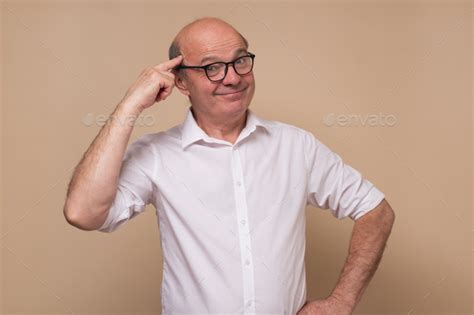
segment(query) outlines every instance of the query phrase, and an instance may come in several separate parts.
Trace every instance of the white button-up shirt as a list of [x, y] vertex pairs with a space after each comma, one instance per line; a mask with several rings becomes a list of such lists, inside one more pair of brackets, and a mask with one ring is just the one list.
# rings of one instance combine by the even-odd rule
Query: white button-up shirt
[[190, 109], [183, 123], [167, 130], [142, 136], [131, 144], [125, 153], [116, 196], [105, 222], [99, 231], [112, 232], [144, 210], [149, 202], [155, 206], [159, 227], [163, 257], [163, 276], [161, 290], [162, 314], [296, 314], [306, 301], [305, 257], [305, 206], [311, 205], [330, 210], [335, 217], [357, 219], [377, 206], [385, 195], [309, 132], [297, 127], [280, 122], [261, 119], [248, 108], [246, 124], [234, 144], [208, 136], [197, 124]]

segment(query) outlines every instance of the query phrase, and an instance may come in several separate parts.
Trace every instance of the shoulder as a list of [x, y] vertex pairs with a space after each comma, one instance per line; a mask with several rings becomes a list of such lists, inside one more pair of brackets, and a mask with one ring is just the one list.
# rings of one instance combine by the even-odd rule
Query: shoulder
[[180, 144], [180, 127], [181, 126], [177, 125], [166, 130], [150, 133], [143, 134], [130, 141], [127, 150], [127, 154], [132, 155], [149, 155], [147, 154], [156, 155], [162, 148], [170, 148]]
[[261, 119], [270, 132], [274, 137], [285, 139], [292, 141], [297, 141], [302, 143], [306, 145], [312, 143], [319, 142], [313, 133], [301, 127], [280, 121], [275, 120], [271, 120]]
[[174, 140], [180, 140], [180, 125], [175, 126], [170, 128], [169, 129], [157, 132], [144, 134], [139, 136], [131, 142], [131, 145], [136, 146], [143, 146], [147, 147], [160, 146], [173, 141]]
[[278, 141], [283, 146], [299, 152], [303, 151], [308, 160], [313, 160], [317, 156], [326, 158], [332, 155], [337, 155], [334, 151], [314, 134], [310, 131], [298, 126], [274, 120], [262, 120], [270, 131], [272, 137]]

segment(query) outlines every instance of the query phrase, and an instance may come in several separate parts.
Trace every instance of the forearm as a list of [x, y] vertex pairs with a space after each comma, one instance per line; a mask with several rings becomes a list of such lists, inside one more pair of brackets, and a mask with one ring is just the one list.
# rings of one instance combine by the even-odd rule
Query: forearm
[[107, 216], [107, 211], [115, 197], [122, 162], [133, 127], [133, 123], [139, 113], [124, 104], [120, 103], [116, 108], [98, 134], [76, 167], [69, 185], [64, 210], [65, 216], [70, 223], [80, 228], [89, 230], [99, 228]]
[[393, 211], [387, 202], [383, 200], [378, 207], [360, 218], [355, 222], [350, 242], [349, 251], [346, 261], [337, 284], [332, 293], [331, 296], [350, 306], [352, 310], [356, 307], [376, 270], [382, 257], [386, 243], [391, 231], [395, 216]]

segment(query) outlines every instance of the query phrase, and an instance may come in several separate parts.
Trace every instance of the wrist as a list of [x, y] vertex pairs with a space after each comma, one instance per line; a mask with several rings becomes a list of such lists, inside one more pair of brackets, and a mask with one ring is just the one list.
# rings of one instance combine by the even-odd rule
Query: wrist
[[339, 294], [333, 292], [328, 298], [328, 299], [333, 301], [339, 305], [344, 306], [346, 309], [351, 311], [352, 312], [354, 310], [357, 303], [352, 299], [350, 299]]
[[117, 106], [114, 112], [114, 114], [120, 115], [121, 116], [125, 116], [138, 117], [141, 113], [143, 110], [141, 107], [129, 102], [123, 101], [122, 100]]
[[126, 103], [119, 103], [113, 113], [109, 116], [109, 120], [113, 123], [117, 124], [130, 126], [133, 127], [135, 123], [135, 122], [141, 113], [141, 110]]

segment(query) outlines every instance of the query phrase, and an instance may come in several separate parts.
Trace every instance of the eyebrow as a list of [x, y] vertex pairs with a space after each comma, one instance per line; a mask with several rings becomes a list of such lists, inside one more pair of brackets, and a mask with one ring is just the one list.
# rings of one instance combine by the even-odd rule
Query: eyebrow
[[[207, 61], [218, 61], [219, 59], [220, 58], [214, 55], [208, 55], [201, 60], [200, 64], [202, 65]], [[234, 58], [237, 58], [238, 55], [244, 52], [246, 53], [247, 51], [248, 50], [244, 48], [240, 48], [234, 52]]]

